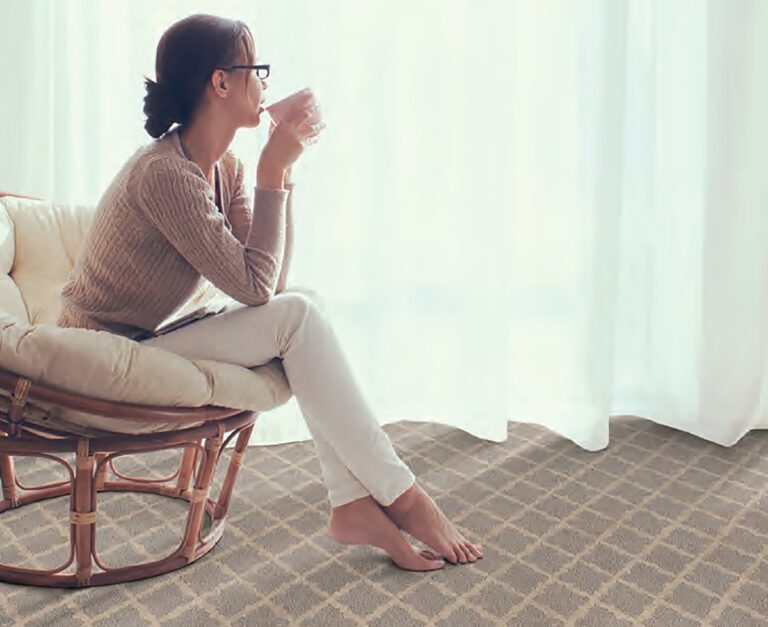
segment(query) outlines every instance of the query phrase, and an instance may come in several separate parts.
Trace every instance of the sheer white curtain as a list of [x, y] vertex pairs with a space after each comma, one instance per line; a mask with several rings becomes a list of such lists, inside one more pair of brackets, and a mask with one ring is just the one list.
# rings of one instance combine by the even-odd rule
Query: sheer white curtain
[[[138, 144], [151, 140], [142, 127], [142, 73], [153, 78], [155, 45], [164, 28], [185, 14], [203, 12], [241, 18], [253, 29], [259, 54], [273, 64], [267, 95], [273, 100], [309, 84], [319, 92], [328, 126], [322, 141], [308, 149], [295, 168], [296, 247], [289, 283], [309, 285], [321, 292], [358, 379], [383, 424], [398, 420], [439, 421], [492, 440], [505, 440], [507, 420], [541, 423], [591, 451], [607, 446], [609, 415], [635, 414], [730, 446], [751, 428], [768, 426], [767, 326], [768, 314], [768, 3], [758, 0], [600, 0], [498, 1], [274, 2], [134, 1], [130, 3], [37, 1], [0, 4], [0, 61], [4, 81], [0, 187], [65, 202], [96, 202], [110, 179]], [[276, 443], [310, 437], [294, 401], [258, 419], [253, 443]], [[241, 130], [233, 145], [252, 173], [268, 129]]]

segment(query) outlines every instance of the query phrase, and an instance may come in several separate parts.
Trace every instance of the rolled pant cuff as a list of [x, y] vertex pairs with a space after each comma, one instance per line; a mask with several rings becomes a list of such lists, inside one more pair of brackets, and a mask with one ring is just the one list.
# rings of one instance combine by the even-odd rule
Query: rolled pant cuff
[[384, 506], [389, 506], [401, 495], [413, 485], [416, 479], [411, 470], [406, 468], [406, 472], [404, 478], [392, 484], [383, 490], [378, 492], [378, 496], [372, 495], [362, 486], [359, 483], [352, 487], [346, 490], [329, 493], [329, 500], [332, 508], [336, 508], [366, 496], [372, 496], [380, 504]]
[[369, 495], [371, 494], [364, 488], [358, 485], [354, 488], [342, 492], [329, 494], [329, 499], [331, 508], [336, 508]]
[[413, 485], [416, 479], [414, 474], [406, 466], [403, 478], [392, 484], [385, 489], [379, 492], [378, 496], [374, 495], [374, 498], [383, 506], [389, 506], [401, 495]]

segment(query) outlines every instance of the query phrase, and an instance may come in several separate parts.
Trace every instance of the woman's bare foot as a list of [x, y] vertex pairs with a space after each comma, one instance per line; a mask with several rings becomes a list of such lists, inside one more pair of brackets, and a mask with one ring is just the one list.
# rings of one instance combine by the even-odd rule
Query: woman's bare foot
[[468, 541], [450, 522], [430, 497], [415, 481], [412, 486], [401, 495], [389, 506], [379, 505], [386, 514], [393, 520], [396, 525], [433, 549], [438, 554], [443, 556], [453, 564], [471, 562], [483, 557], [483, 551], [481, 546]]
[[418, 550], [406, 539], [395, 524], [380, 507], [378, 503], [370, 495], [332, 509], [328, 533], [331, 538], [343, 544], [369, 544], [383, 549], [392, 559], [397, 566], [405, 570], [422, 571], [444, 568], [445, 562], [441, 557], [428, 550]]

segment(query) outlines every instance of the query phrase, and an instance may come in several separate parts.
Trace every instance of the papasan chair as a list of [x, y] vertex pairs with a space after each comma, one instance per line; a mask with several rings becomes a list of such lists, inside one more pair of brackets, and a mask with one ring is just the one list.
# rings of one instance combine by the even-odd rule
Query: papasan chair
[[[40, 586], [83, 587], [117, 583], [159, 575], [195, 562], [212, 549], [222, 536], [237, 477], [257, 415], [287, 402], [292, 395], [279, 357], [252, 369], [208, 360], [194, 360], [108, 332], [55, 326], [61, 306], [59, 291], [78, 254], [92, 220], [96, 207], [61, 204], [0, 192], [0, 476], [3, 494], [0, 513], [44, 500], [68, 495], [69, 557], [60, 565], [42, 570], [0, 563], [0, 581]], [[149, 562], [110, 568], [99, 556], [95, 540], [99, 524], [99, 494], [110, 491], [146, 492], [189, 502], [183, 534], [171, 555]], [[162, 477], [135, 477], [118, 470], [115, 458], [165, 450], [177, 453], [180, 460], [175, 473]], [[63, 479], [31, 486], [20, 480], [13, 459], [24, 457], [45, 458], [63, 466]], [[219, 460], [230, 458], [219, 494], [211, 494], [212, 480]], [[199, 303], [217, 293], [209, 283], [205, 282], [189, 302]]]

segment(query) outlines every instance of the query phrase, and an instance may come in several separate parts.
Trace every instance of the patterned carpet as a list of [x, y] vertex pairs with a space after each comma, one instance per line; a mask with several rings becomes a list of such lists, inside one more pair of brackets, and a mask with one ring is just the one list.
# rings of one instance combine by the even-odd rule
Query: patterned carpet
[[[396, 448], [430, 494], [467, 537], [483, 544], [485, 559], [424, 574], [399, 570], [379, 548], [340, 546], [326, 535], [329, 507], [312, 441], [248, 449], [224, 536], [218, 546], [199, 562], [173, 573], [138, 582], [79, 590], [59, 590], [0, 584], [0, 625], [232, 625], [421, 626], [547, 625], [765, 626], [768, 620], [768, 432], [754, 431], [729, 449], [639, 418], [622, 417], [611, 420], [611, 444], [605, 451], [590, 453], [538, 425], [509, 423], [509, 441], [500, 444], [482, 441], [460, 430], [432, 423], [403, 422], [384, 426]], [[97, 547], [108, 565], [118, 565], [157, 557], [174, 549], [181, 534], [184, 503], [150, 495], [99, 494], [101, 513]], [[49, 567], [66, 560], [67, 497], [1, 515], [0, 560]], [[122, 471], [167, 473], [178, 460], [156, 455], [122, 460]], [[50, 481], [51, 462], [19, 459], [17, 465], [23, 482]]]

